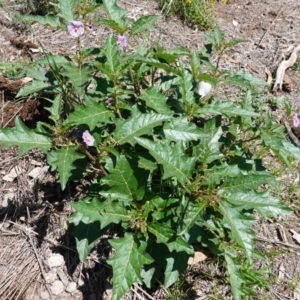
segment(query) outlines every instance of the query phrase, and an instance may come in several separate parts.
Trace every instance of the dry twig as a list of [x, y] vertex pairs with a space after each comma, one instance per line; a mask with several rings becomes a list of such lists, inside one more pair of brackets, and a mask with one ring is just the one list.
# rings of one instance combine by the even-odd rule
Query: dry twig
[[279, 241], [272, 240], [261, 237], [258, 236], [256, 239], [261, 241], [266, 242], [273, 244], [279, 244], [287, 247], [292, 248], [299, 250], [300, 250], [300, 246], [295, 245], [288, 243], [281, 242]]
[[[77, 253], [77, 251], [76, 250], [61, 244], [46, 237], [43, 237], [43, 240], [48, 241], [46, 242], [50, 243], [55, 246], [64, 248], [73, 252]], [[26, 230], [37, 236], [39, 236], [41, 235], [31, 229], [16, 223], [12, 221], [7, 221], [10, 223], [22, 229], [22, 230]]]
[[272, 91], [276, 93], [277, 91], [282, 90], [282, 87], [284, 80], [285, 73], [286, 69], [287, 69], [295, 64], [297, 60], [297, 54], [300, 50], [300, 45], [298, 45], [293, 51], [288, 60], [284, 60], [280, 63], [276, 72], [276, 77], [274, 85]]
[[255, 48], [258, 48], [269, 31], [270, 29], [273, 25], [275, 21], [279, 16], [281, 12], [285, 6], [285, 4], [284, 4], [279, 11], [276, 16], [272, 21], [271, 23], [265, 32], [260, 40], [257, 44], [257, 47]]
[[138, 299], [142, 300], [146, 300], [141, 296], [139, 295], [135, 289], [135, 288], [130, 289], [133, 291], [134, 295], [134, 300], [135, 300], [137, 295]]
[[36, 248], [32, 240], [32, 237], [30, 233], [25, 230], [24, 231], [25, 235], [29, 238], [29, 241], [32, 247], [38, 263], [41, 273], [45, 283], [45, 285], [50, 297], [51, 300], [52, 298], [52, 294], [48, 286], [46, 278], [44, 269], [39, 257], [37, 253]]
[[294, 134], [295, 133], [293, 133], [288, 121], [284, 120], [282, 120], [282, 122], [284, 125], [290, 137], [297, 146], [300, 147], [300, 141], [298, 139]]
[[156, 300], [144, 290], [140, 287], [138, 286], [140, 285], [134, 284], [134, 286], [144, 294], [151, 300]]

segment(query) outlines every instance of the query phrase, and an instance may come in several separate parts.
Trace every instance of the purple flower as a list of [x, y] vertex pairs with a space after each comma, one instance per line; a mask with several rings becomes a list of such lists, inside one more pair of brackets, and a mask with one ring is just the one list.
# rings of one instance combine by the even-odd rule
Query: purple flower
[[127, 38], [124, 36], [117, 36], [117, 44], [119, 45], [119, 49], [122, 50], [127, 46]]
[[84, 26], [82, 22], [80, 21], [71, 21], [68, 26], [68, 31], [70, 35], [74, 37], [78, 37], [84, 34]]
[[88, 146], [93, 146], [94, 142], [95, 141], [93, 136], [90, 134], [88, 130], [87, 130], [83, 132], [82, 136], [84, 143]]
[[87, 28], [89, 31], [93, 31], [93, 26], [92, 25], [88, 25]]
[[292, 119], [293, 119], [293, 126], [295, 127], [299, 127], [300, 123], [300, 118], [299, 114], [295, 113]]

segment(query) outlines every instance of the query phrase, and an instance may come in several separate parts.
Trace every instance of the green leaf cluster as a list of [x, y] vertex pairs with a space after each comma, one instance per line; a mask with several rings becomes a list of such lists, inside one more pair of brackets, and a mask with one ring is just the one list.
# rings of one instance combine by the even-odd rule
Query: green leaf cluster
[[[262, 273], [252, 267], [252, 260], [260, 256], [254, 245], [255, 236], [252, 227], [255, 222], [254, 211], [265, 218], [276, 218], [290, 213], [290, 209], [271, 192], [277, 187], [276, 178], [262, 165], [260, 154], [250, 149], [270, 150], [289, 165], [293, 160], [300, 160], [300, 150], [284, 138], [284, 129], [259, 110], [252, 96], [254, 89], [261, 88], [261, 82], [252, 76], [221, 71], [209, 61], [213, 50], [220, 58], [227, 49], [241, 41], [226, 41], [223, 32], [216, 28], [211, 34], [204, 34], [209, 43], [197, 52], [179, 46], [174, 49], [168, 50], [158, 44], [142, 43], [132, 50], [120, 49], [113, 34], [108, 35], [101, 48], [78, 49], [76, 56], [47, 55], [28, 71], [32, 76], [33, 82], [20, 90], [18, 97], [47, 93], [49, 120], [37, 124], [35, 129], [27, 128], [20, 119], [16, 119], [16, 127], [11, 129], [0, 128], [0, 143], [5, 147], [18, 146], [21, 155], [36, 147], [46, 155], [52, 171], [58, 171], [61, 188], [65, 189], [69, 181], [77, 181], [85, 177], [92, 181], [85, 198], [71, 204], [76, 212], [69, 219], [74, 225], [72, 233], [75, 237], [80, 260], [84, 261], [103, 234], [110, 234], [109, 242], [115, 253], [107, 260], [113, 270], [113, 299], [120, 300], [135, 282], [151, 288], [159, 281], [169, 288], [187, 267], [188, 258], [193, 255], [195, 247], [204, 247], [219, 257], [226, 268], [234, 299], [238, 300], [252, 293], [255, 285], [265, 284]], [[91, 8], [80, 6], [78, 0], [58, 1], [57, 8], [61, 11], [55, 18], [68, 22], [80, 15], [86, 17], [97, 7], [102, 8], [106, 16], [94, 21], [109, 26], [119, 34], [142, 34], [152, 27], [157, 17], [144, 16], [132, 23], [126, 18], [126, 10], [117, 6], [116, 1], [91, 1]], [[196, 91], [200, 80], [208, 82], [216, 89], [225, 84], [235, 84], [241, 86], [241, 100], [216, 99], [212, 96], [201, 98]], [[87, 130], [93, 140], [92, 145], [87, 144], [82, 135]]]

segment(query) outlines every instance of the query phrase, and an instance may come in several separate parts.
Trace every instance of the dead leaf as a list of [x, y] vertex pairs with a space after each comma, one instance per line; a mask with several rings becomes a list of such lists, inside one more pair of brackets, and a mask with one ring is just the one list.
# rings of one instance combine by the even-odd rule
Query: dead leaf
[[230, 63], [239, 64], [239, 61], [233, 59], [229, 57], [227, 59]]
[[281, 279], [285, 278], [285, 269], [283, 264], [281, 263], [279, 267], [278, 274], [277, 278], [280, 279]]
[[33, 169], [27, 174], [28, 176], [33, 178], [35, 179], [44, 175], [45, 172], [47, 172], [49, 167], [47, 166], [43, 166], [45, 167], [37, 167]]
[[13, 93], [17, 93], [21, 87], [31, 81], [32, 81], [32, 78], [28, 77], [25, 77], [21, 79], [13, 80], [8, 79], [0, 75], [0, 89], [3, 89]]
[[272, 75], [269, 69], [267, 68], [265, 68], [265, 72], [267, 75], [267, 81], [268, 85], [272, 85], [271, 84], [273, 80]]
[[292, 236], [295, 241], [300, 244], [300, 234], [295, 231], [296, 230], [291, 229], [289, 230], [292, 234]]
[[34, 53], [39, 53], [40, 51], [40, 49], [34, 48], [29, 48], [30, 51]]
[[31, 159], [30, 162], [30, 164], [38, 166], [42, 166], [42, 162], [37, 161], [33, 159]]
[[11, 182], [13, 182], [15, 178], [23, 172], [22, 168], [19, 166], [15, 166], [15, 167], [11, 169], [11, 170], [8, 174], [3, 177], [3, 180]]
[[33, 80], [33, 79], [29, 77], [25, 77], [21, 79], [20, 79], [23, 84], [25, 84]]
[[194, 252], [194, 257], [190, 257], [188, 261], [188, 265], [193, 265], [203, 261], [207, 258], [207, 256], [201, 252], [197, 251]]

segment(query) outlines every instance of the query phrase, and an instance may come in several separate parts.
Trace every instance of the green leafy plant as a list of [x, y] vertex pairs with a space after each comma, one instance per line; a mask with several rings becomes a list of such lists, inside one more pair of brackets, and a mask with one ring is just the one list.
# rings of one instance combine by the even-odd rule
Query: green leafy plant
[[162, 11], [166, 15], [175, 14], [182, 18], [186, 22], [190, 25], [196, 25], [200, 29], [206, 30], [211, 28], [216, 25], [216, 20], [215, 15], [213, 9], [213, 5], [215, 2], [215, 0], [170, 0], [172, 1], [164, 0], [157, 0], [158, 4]]
[[57, 10], [56, 12], [55, 5], [52, 5], [58, 2], [55, 0], [52, 1], [48, 0], [27, 0], [26, 3], [33, 13], [41, 15], [46, 15], [51, 13], [55, 13], [59, 12]]
[[[227, 41], [218, 27], [205, 35], [208, 42], [201, 51], [195, 52], [183, 47], [168, 50], [157, 44], [151, 45], [142, 42], [135, 48], [129, 49], [132, 36], [147, 32], [157, 20], [157, 16], [144, 16], [132, 23], [126, 19], [126, 11], [110, 0], [97, 1], [59, 0], [56, 5], [61, 13], [51, 16], [31, 16], [32, 20], [69, 31], [79, 49], [74, 57], [48, 54], [26, 73], [34, 80], [19, 91], [17, 97], [46, 93], [49, 101], [49, 120], [38, 123], [35, 129], [28, 128], [17, 117], [15, 129], [0, 129], [0, 142], [4, 147], [19, 146], [20, 156], [34, 148], [41, 149], [53, 171], [58, 171], [62, 190], [71, 181], [77, 181], [86, 176], [93, 180], [85, 198], [71, 204], [76, 211], [69, 219], [74, 226], [72, 233], [76, 240], [79, 257], [82, 262], [104, 233], [117, 232], [109, 241], [114, 253], [108, 261], [113, 270], [113, 299], [120, 299], [136, 282], [149, 288], [161, 281], [167, 289], [176, 282], [180, 274], [186, 270], [188, 258], [193, 255], [195, 245], [206, 248], [219, 258], [225, 268], [234, 299], [238, 300], [255, 294], [255, 286], [268, 287], [265, 271], [255, 269], [252, 261], [264, 257], [254, 247], [255, 234], [251, 228], [255, 221], [253, 211], [266, 218], [274, 218], [288, 214], [292, 211], [269, 191], [269, 187], [277, 187], [276, 179], [263, 165], [262, 154], [270, 151], [289, 166], [293, 160], [300, 160], [300, 150], [284, 138], [285, 128], [261, 110], [252, 97], [254, 90], [263, 87], [264, 82], [247, 73], [233, 73], [229, 70], [219, 70], [218, 63], [227, 49], [243, 41], [239, 40]], [[108, 26], [117, 33], [108, 35], [101, 48], [82, 48], [80, 39], [90, 25], [90, 15], [99, 7], [107, 16], [94, 18], [93, 24]], [[200, 82], [205, 82], [213, 88], [220, 88], [224, 85], [233, 84], [240, 87], [242, 96], [234, 100], [220, 100], [208, 95], [202, 97], [197, 93]], [[218, 56], [217, 65], [211, 64], [210, 59], [213, 50]], [[287, 113], [290, 118], [290, 104], [286, 102]]]
[[21, 59], [10, 62], [1, 62], [0, 60], [0, 74], [6, 78], [17, 79], [23, 77], [26, 72], [27, 67], [29, 63], [29, 61], [25, 59]]

